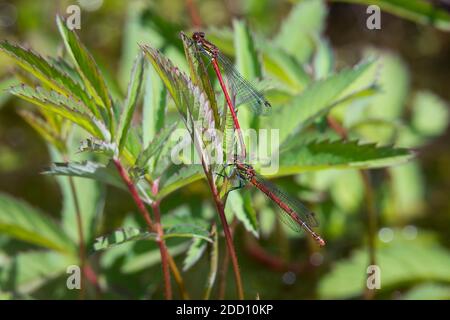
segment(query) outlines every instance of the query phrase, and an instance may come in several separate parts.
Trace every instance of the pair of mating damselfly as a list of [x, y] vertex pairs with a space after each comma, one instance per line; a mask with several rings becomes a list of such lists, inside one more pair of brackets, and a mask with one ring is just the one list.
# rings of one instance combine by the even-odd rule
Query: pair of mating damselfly
[[[203, 55], [210, 59], [229, 108], [236, 130], [240, 130], [240, 127], [235, 110], [235, 106], [242, 104], [247, 104], [251, 106], [254, 112], [258, 114], [265, 113], [272, 108], [270, 104], [261, 92], [258, 90], [235, 69], [232, 62], [220, 52], [218, 48], [206, 39], [204, 32], [194, 32], [191, 39], [184, 37], [190, 45], [194, 45]], [[311, 229], [318, 225], [317, 221], [313, 212], [306, 208], [301, 202], [285, 193], [279, 189], [272, 183], [258, 175], [252, 166], [240, 162], [236, 156], [233, 165], [238, 177], [241, 181], [248, 182], [252, 184], [278, 205], [282, 210], [279, 216], [281, 221], [286, 224], [295, 231], [300, 232], [302, 229], [309, 233], [320, 246], [325, 246], [325, 241]], [[227, 87], [223, 80], [222, 70], [226, 78], [229, 88], [233, 95], [234, 104], [228, 92]]]

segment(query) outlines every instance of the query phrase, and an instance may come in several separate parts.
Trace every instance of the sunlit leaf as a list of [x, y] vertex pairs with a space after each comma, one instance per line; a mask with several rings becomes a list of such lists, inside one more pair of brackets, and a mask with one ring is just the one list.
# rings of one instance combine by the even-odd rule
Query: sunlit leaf
[[22, 68], [34, 76], [51, 89], [67, 97], [72, 96], [82, 101], [84, 105], [88, 107], [94, 115], [98, 117], [99, 114], [94, 103], [91, 102], [91, 99], [82, 86], [74, 79], [72, 75], [66, 72], [68, 70], [63, 70], [56, 65], [52, 65], [49, 61], [33, 51], [5, 41], [0, 44], [0, 49], [9, 56]]
[[333, 168], [337, 169], [352, 168], [377, 168], [405, 162], [413, 157], [409, 150], [400, 148], [382, 147], [371, 144], [360, 144], [356, 141], [315, 141], [302, 146], [298, 146], [283, 153], [280, 157], [280, 169], [277, 175], [298, 173], [306, 171], [328, 169]]
[[54, 91], [48, 91], [42, 88], [34, 88], [24, 85], [23, 85], [10, 88], [10, 92], [15, 95], [45, 110], [63, 117], [78, 125], [94, 136], [106, 140], [109, 138], [109, 134], [98, 120], [91, 116], [81, 111], [83, 108], [80, 102], [76, 101], [59, 94]]
[[352, 69], [348, 69], [320, 81], [315, 82], [307, 88], [298, 96], [293, 99], [290, 104], [274, 111], [270, 118], [263, 120], [264, 127], [280, 129], [280, 141], [283, 142], [289, 135], [293, 135], [299, 130], [313, 119], [326, 113], [330, 108], [338, 103], [342, 99], [348, 98], [352, 93], [345, 97], [341, 95], [349, 86], [369, 68], [372, 62], [367, 62], [359, 65]]
[[110, 128], [113, 128], [112, 102], [104, 79], [99, 69], [91, 55], [80, 41], [78, 37], [73, 30], [70, 30], [67, 26], [65, 21], [59, 16], [56, 17], [57, 25], [64, 42], [66, 48], [83, 80], [86, 89], [94, 99], [96, 103], [106, 109]]

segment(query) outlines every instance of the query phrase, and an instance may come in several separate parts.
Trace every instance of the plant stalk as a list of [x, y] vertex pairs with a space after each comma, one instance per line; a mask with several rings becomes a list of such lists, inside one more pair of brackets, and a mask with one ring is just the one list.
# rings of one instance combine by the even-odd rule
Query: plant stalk
[[121, 177], [127, 186], [129, 191], [131, 195], [146, 223], [148, 227], [151, 232], [156, 232], [158, 235], [157, 239], [160, 251], [162, 265], [164, 277], [165, 289], [165, 296], [167, 300], [172, 300], [172, 293], [170, 279], [170, 274], [168, 271], [168, 257], [167, 249], [163, 240], [160, 236], [159, 236], [162, 232], [161, 228], [160, 223], [154, 224], [151, 218], [149, 213], [140, 197], [137, 189], [119, 159], [115, 158], [114, 157], [113, 161]]
[[[232, 263], [236, 285], [237, 294], [239, 299], [242, 300], [244, 299], [243, 287], [236, 253], [231, 233], [230, 228], [226, 219], [223, 202], [221, 200], [216, 186], [214, 182], [211, 174], [206, 174], [207, 178], [213, 197], [214, 202], [220, 218], [224, 231], [228, 252]], [[206, 169], [204, 163], [203, 161], [204, 168]]]

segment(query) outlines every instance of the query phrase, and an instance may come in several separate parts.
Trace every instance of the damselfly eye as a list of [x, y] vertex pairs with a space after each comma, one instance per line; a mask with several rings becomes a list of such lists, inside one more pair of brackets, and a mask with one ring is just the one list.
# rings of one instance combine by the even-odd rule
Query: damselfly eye
[[198, 32], [198, 35], [202, 38], [206, 37], [205, 36], [205, 33], [203, 32]]

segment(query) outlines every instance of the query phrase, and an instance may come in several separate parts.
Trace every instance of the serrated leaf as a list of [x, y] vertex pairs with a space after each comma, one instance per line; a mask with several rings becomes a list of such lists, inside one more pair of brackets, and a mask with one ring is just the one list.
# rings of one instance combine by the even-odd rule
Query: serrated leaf
[[80, 126], [94, 136], [102, 139], [109, 140], [109, 134], [100, 122], [92, 116], [79, 111], [83, 109], [81, 102], [73, 100], [57, 93], [54, 91], [48, 91], [42, 88], [32, 89], [34, 88], [24, 85], [9, 88], [11, 93], [47, 111], [61, 116]]
[[147, 165], [148, 161], [160, 151], [178, 124], [178, 122], [175, 122], [161, 130], [148, 145], [144, 150], [142, 150], [138, 157], [136, 162], [136, 166], [143, 168]]
[[[390, 289], [405, 283], [417, 283], [423, 281], [439, 281], [450, 282], [450, 274], [448, 271], [450, 267], [450, 254], [448, 250], [436, 245], [428, 246], [412, 241], [407, 241], [395, 240], [385, 247], [377, 249], [377, 264], [381, 271], [381, 291]], [[330, 272], [321, 281], [319, 287], [319, 294], [322, 299], [339, 299], [355, 297], [361, 294], [365, 288], [367, 275], [366, 271], [369, 259], [366, 251], [359, 250], [354, 253], [350, 259], [338, 261]]]
[[209, 231], [201, 226], [193, 224], [185, 223], [181, 223], [183, 224], [178, 224], [168, 227], [165, 226], [164, 237], [165, 239], [174, 238], [198, 238], [204, 240], [208, 242], [212, 242]]
[[53, 163], [46, 171], [42, 172], [43, 174], [79, 177], [93, 179], [98, 181], [104, 183], [120, 188], [125, 189], [125, 187], [120, 177], [115, 169], [110, 166], [106, 166], [101, 164], [89, 161], [85, 161], [83, 162], [57, 163]]
[[274, 40], [274, 44], [286, 51], [288, 53], [297, 58], [299, 62], [304, 63], [308, 60], [312, 53], [314, 46], [314, 38], [319, 35], [324, 29], [327, 10], [326, 6], [323, 1], [311, 0], [305, 0], [295, 5], [291, 10], [288, 17], [283, 22], [279, 31]]
[[22, 201], [14, 198], [4, 193], [0, 193], [0, 231], [9, 236], [22, 241], [61, 252], [65, 254], [71, 254], [75, 252], [75, 245], [63, 232], [60, 227], [42, 212]]
[[81, 142], [78, 149], [79, 152], [88, 152], [99, 153], [107, 155], [111, 157], [117, 154], [117, 146], [115, 143], [111, 143], [94, 138], [89, 138], [82, 141]]
[[280, 155], [280, 168], [277, 175], [292, 174], [308, 171], [329, 169], [360, 168], [376, 168], [388, 166], [405, 162], [412, 158], [413, 154], [407, 149], [375, 146], [375, 144], [360, 144], [356, 141], [316, 141], [290, 149]]
[[288, 136], [292, 136], [312, 122], [312, 120], [326, 113], [331, 107], [335, 106], [340, 102], [350, 98], [352, 95], [361, 93], [359, 91], [350, 93], [346, 96], [342, 96], [343, 92], [370, 67], [371, 62], [367, 62], [359, 65], [351, 69], [347, 69], [320, 81], [314, 82], [299, 95], [292, 99], [289, 105], [283, 107], [273, 112], [270, 118], [264, 119], [262, 127], [267, 127], [280, 129], [280, 142], [284, 142]]
[[194, 238], [186, 254], [186, 256], [183, 262], [183, 271], [187, 271], [188, 270], [201, 258], [207, 247], [207, 242], [202, 239], [196, 238]]
[[332, 0], [336, 2], [345, 2], [361, 4], [366, 6], [373, 5], [379, 6], [382, 10], [399, 16], [407, 19], [427, 25], [431, 25], [441, 30], [448, 31], [450, 30], [450, 14], [443, 8], [439, 8], [437, 5], [425, 0]]
[[128, 227], [122, 228], [116, 230], [112, 233], [107, 235], [96, 238], [92, 248], [95, 251], [105, 250], [124, 243], [132, 241], [145, 240], [149, 239], [156, 240], [157, 235], [154, 233], [148, 231], [144, 231], [138, 228], [132, 227]]
[[136, 106], [143, 78], [144, 62], [143, 57], [141, 52], [136, 59], [131, 74], [127, 95], [122, 112], [117, 133], [117, 137], [116, 141], [118, 142], [119, 152], [122, 150], [126, 142], [129, 129]]
[[[65, 72], [55, 65], [53, 65], [46, 59], [31, 50], [23, 48], [5, 41], [0, 44], [0, 49], [11, 57], [22, 68], [33, 75], [44, 84], [53, 90], [67, 97], [73, 96], [81, 100], [86, 107], [96, 116], [99, 117], [100, 115], [97, 110], [95, 103], [91, 103], [91, 99], [84, 89], [72, 76], [72, 75]], [[58, 62], [61, 64], [64, 62]]]
[[104, 108], [108, 114], [108, 118], [110, 129], [112, 129], [114, 120], [112, 113], [112, 102], [104, 79], [99, 69], [91, 55], [80, 41], [78, 37], [73, 30], [69, 30], [65, 23], [60, 16], [57, 16], [57, 25], [64, 42], [67, 51], [72, 58], [78, 71], [82, 78], [87, 91], [94, 99], [96, 103]]

